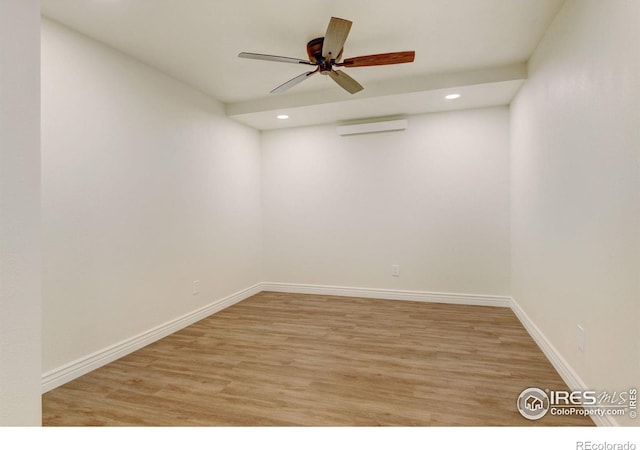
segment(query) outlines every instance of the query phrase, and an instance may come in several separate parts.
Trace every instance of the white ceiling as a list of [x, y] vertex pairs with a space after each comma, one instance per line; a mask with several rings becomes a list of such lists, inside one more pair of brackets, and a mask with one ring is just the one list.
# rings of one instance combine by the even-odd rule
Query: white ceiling
[[[43, 12], [45, 16], [126, 53], [222, 101], [230, 117], [260, 129], [268, 129], [376, 117], [508, 104], [526, 76], [526, 62], [564, 0], [348, 0], [43, 0]], [[323, 36], [331, 16], [349, 19], [353, 24], [344, 52], [344, 57], [410, 50], [416, 50], [416, 61], [410, 64], [344, 69], [364, 86], [366, 90], [354, 95], [344, 92], [327, 77], [316, 76], [280, 95], [269, 94], [270, 90], [305, 71], [303, 66], [237, 58], [240, 51], [272, 54], [306, 59], [306, 43], [313, 38]], [[464, 93], [460, 99], [446, 102], [441, 97], [452, 90]], [[278, 121], [274, 116], [285, 111], [291, 118], [287, 121]]]

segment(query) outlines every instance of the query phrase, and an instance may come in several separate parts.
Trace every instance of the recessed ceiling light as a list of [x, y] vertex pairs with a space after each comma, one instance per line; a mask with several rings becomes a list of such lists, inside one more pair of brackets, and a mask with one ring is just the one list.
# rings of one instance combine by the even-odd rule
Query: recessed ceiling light
[[446, 99], [450, 100], [459, 98], [462, 95], [455, 93], [454, 94], [450, 94], [445, 96]]
[[288, 119], [289, 117], [289, 116], [285, 114], [281, 114], [277, 116], [277, 119], [284, 120]]

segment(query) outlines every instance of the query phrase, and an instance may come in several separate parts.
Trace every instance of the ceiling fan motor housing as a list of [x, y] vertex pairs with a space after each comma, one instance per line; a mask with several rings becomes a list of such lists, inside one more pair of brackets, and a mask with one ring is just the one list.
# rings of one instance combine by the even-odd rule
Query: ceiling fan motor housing
[[341, 58], [343, 52], [343, 48], [335, 59], [327, 60], [322, 56], [323, 42], [324, 44], [324, 37], [320, 37], [312, 40], [307, 43], [307, 52], [309, 59], [311, 63], [316, 64], [320, 67], [320, 73], [325, 74], [325, 75], [331, 72], [332, 62], [338, 62]]

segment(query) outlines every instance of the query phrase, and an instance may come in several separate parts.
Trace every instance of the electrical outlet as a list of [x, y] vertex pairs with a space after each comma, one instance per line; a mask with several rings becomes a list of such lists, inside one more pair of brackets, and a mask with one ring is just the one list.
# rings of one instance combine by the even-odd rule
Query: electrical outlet
[[585, 330], [583, 326], [579, 325], [577, 327], [577, 341], [578, 349], [582, 352], [584, 352], [585, 342]]
[[200, 290], [200, 281], [198, 280], [194, 280], [193, 283], [193, 287], [192, 294], [195, 295], [199, 294]]
[[398, 264], [395, 264], [391, 265], [391, 273], [393, 277], [399, 277], [400, 275], [400, 267]]

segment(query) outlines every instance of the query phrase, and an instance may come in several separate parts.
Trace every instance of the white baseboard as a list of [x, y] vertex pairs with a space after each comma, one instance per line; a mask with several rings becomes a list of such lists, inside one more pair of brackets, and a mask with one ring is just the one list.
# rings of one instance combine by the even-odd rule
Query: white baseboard
[[262, 291], [267, 291], [287, 293], [310, 294], [354, 297], [375, 298], [391, 300], [395, 300], [457, 304], [485, 306], [506, 307], [511, 307], [511, 298], [507, 296], [477, 295], [471, 294], [441, 293], [420, 291], [400, 290], [335, 286], [270, 282], [261, 283]]
[[132, 337], [55, 369], [43, 374], [41, 380], [41, 388], [44, 393], [100, 367], [135, 351], [215, 313], [262, 291], [260, 282], [253, 286], [213, 302], [203, 307], [151, 329], [136, 336]]
[[[511, 309], [536, 343], [571, 390], [590, 390], [587, 386], [569, 364], [524, 311], [514, 298], [511, 298]], [[619, 426], [619, 424], [612, 416], [593, 416], [591, 417], [598, 426]]]

